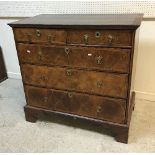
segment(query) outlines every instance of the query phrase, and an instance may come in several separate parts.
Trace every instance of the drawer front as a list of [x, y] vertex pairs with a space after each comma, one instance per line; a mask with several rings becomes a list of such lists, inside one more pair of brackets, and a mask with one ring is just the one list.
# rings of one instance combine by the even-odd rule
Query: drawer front
[[30, 86], [26, 86], [25, 84], [25, 94], [27, 98], [26, 98], [27, 100], [27, 104], [32, 106], [44, 108], [48, 108], [49, 107], [48, 102], [48, 89], [43, 88], [39, 88]]
[[128, 73], [129, 69], [130, 55], [130, 50], [126, 49], [122, 49], [116, 48], [117, 49], [111, 48], [101, 48], [83, 47], [68, 47], [69, 53], [69, 63], [71, 67], [86, 68], [95, 70], [108, 71], [117, 72]]
[[97, 96], [71, 92], [62, 91], [54, 90], [53, 89], [49, 90], [41, 88], [26, 86], [26, 93], [28, 101], [28, 105], [44, 108], [50, 109], [56, 111], [64, 112], [72, 114], [79, 115], [87, 117], [95, 118], [97, 119], [110, 121], [120, 123], [124, 123], [125, 117], [126, 100], [116, 99], [114, 99]]
[[128, 73], [129, 71], [130, 54], [130, 50], [117, 48], [116, 49], [112, 48], [101, 48], [81, 47], [76, 47], [66, 46], [68, 47], [62, 46], [41, 46], [26, 44], [17, 44], [18, 52], [20, 61], [25, 63], [44, 64], [51, 65], [66, 66], [82, 68], [94, 69], [106, 71], [112, 71], [117, 72]]
[[47, 71], [47, 67], [36, 66], [28, 65], [22, 65], [21, 68], [22, 78], [25, 83], [38, 86], [43, 86], [44, 88], [47, 84], [47, 76], [48, 72]]
[[129, 30], [70, 30], [68, 33], [67, 43], [70, 44], [74, 44], [97, 45], [116, 46], [114, 45], [125, 46], [131, 46], [132, 42], [132, 32]]
[[16, 41], [19, 42], [24, 42], [35, 43], [39, 43], [56, 44], [65, 44], [66, 42], [66, 32], [64, 30], [52, 29], [43, 29], [27, 28], [16, 28], [14, 29], [15, 37]]
[[27, 44], [23, 44], [19, 43], [21, 44], [17, 44], [18, 53], [21, 63], [29, 63], [45, 65], [53, 65], [68, 66], [68, 58], [65, 52], [65, 47], [57, 46], [43, 46]]
[[45, 87], [48, 83], [48, 87], [57, 89], [70, 90], [89, 93], [94, 94], [109, 96], [115, 97], [126, 98], [127, 96], [127, 90], [128, 76], [125, 74], [116, 74], [100, 72], [90, 71], [77, 70], [73, 69], [69, 69], [57, 67], [39, 67], [31, 65], [23, 65], [22, 69], [23, 75], [23, 80], [28, 84], [40, 85], [44, 84]]

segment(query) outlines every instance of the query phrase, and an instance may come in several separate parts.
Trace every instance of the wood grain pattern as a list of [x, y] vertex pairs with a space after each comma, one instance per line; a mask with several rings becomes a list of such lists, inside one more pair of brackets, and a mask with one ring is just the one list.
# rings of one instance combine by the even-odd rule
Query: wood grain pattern
[[38, 86], [44, 86], [44, 88], [47, 84], [47, 67], [35, 66], [27, 65], [23, 65], [21, 68], [22, 75], [23, 81], [29, 84], [35, 85]]
[[[56, 66], [63, 66], [75, 68], [83, 68], [93, 70], [97, 70], [113, 72], [128, 73], [129, 71], [130, 54], [130, 50], [128, 49], [112, 48], [104, 48], [84, 47], [63, 46], [58, 46], [52, 45], [54, 46], [45, 45], [25, 44], [17, 44], [17, 45], [19, 56], [21, 63], [29, 63], [41, 65]], [[66, 53], [65, 49], [69, 50]], [[101, 58], [101, 60], [98, 59]]]
[[[128, 76], [125, 74], [121, 75], [117, 74], [98, 72], [90, 71], [77, 70], [73, 69], [68, 69], [57, 67], [46, 67], [40, 66], [28, 65], [24, 64], [26, 65], [22, 65], [23, 79], [26, 84], [29, 84], [37, 86], [41, 86], [51, 88], [67, 90], [77, 91], [106, 96], [125, 98], [126, 98], [127, 92], [127, 84]], [[66, 75], [68, 74], [67, 71], [71, 75]]]
[[35, 43], [39, 43], [54, 44], [65, 44], [66, 42], [66, 34], [64, 30], [52, 29], [41, 29], [25, 28], [15, 28], [14, 31], [16, 37], [16, 41], [19, 42]]
[[111, 28], [114, 29], [118, 29], [121, 25], [122, 30], [123, 28], [132, 29], [136, 29], [140, 24], [143, 17], [143, 14], [141, 13], [137, 14], [93, 14], [62, 14], [64, 15], [56, 14], [44, 14], [36, 16], [32, 18], [29, 18], [15, 22], [9, 24], [10, 26], [15, 27], [37, 27], [44, 28], [42, 27], [51, 28], [73, 28], [78, 27], [78, 28], [87, 26], [91, 27], [92, 26], [102, 27], [102, 29], [106, 28], [107, 30], [107, 27], [112, 26]]
[[128, 141], [128, 135], [132, 111], [134, 108], [134, 95], [131, 96], [131, 87], [134, 75], [132, 75], [134, 69], [133, 62], [134, 51], [135, 33], [141, 22], [143, 14], [118, 14], [116, 15], [109, 14], [105, 15], [41, 15], [34, 17], [11, 23], [10, 26], [13, 27], [17, 50], [23, 81], [27, 104], [24, 109], [26, 120], [34, 123], [43, 114], [47, 113], [77, 118], [84, 120], [88, 120], [94, 123], [100, 124], [105, 128], [109, 129], [114, 135], [116, 140], [120, 142], [127, 143]]
[[[69, 30], [68, 32], [68, 36], [67, 43], [70, 44], [80, 44], [97, 45], [105, 45], [109, 46], [124, 45], [128, 46], [131, 45], [131, 41], [132, 31], [128, 30], [96, 30], [90, 30], [85, 29], [81, 30]], [[86, 44], [84, 40], [84, 35], [86, 35], [88, 36], [88, 40]], [[109, 44], [109, 36], [113, 37], [112, 38], [111, 42]], [[100, 35], [96, 37], [97, 34], [99, 34]]]
[[40, 89], [41, 88], [26, 86], [26, 94], [28, 98], [28, 105], [48, 109], [65, 112], [73, 114], [85, 116], [103, 120], [106, 120], [119, 123], [124, 123], [125, 117], [125, 112], [126, 102], [125, 100], [117, 99], [113, 99], [101, 97], [97, 97], [93, 95], [89, 95], [78, 93], [64, 91], [52, 90], [53, 89], [48, 90], [44, 88]]

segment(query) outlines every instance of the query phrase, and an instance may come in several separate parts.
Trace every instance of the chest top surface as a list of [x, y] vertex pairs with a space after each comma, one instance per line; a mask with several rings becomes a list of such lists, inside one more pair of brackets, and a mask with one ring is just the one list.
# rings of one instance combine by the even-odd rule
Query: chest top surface
[[20, 20], [9, 24], [12, 27], [31, 27], [50, 28], [54, 27], [67, 28], [71, 26], [113, 26], [117, 26], [128, 27], [126, 26], [134, 27], [134, 28], [139, 26], [143, 17], [143, 14], [102, 14], [104, 15], [98, 14], [89, 15], [87, 14], [50, 14], [43, 14], [32, 17]]

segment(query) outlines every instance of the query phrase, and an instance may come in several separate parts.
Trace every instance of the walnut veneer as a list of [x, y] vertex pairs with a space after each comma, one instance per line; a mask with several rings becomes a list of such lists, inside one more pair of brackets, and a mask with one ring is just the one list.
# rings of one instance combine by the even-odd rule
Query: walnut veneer
[[142, 14], [128, 14], [124, 15], [41, 15], [19, 21], [9, 24], [13, 28], [16, 45], [22, 76], [27, 104], [25, 107], [25, 115], [27, 121], [34, 122], [38, 119], [40, 113], [51, 113], [83, 119], [98, 123], [112, 131], [117, 141], [127, 143], [128, 139], [129, 126], [132, 110], [134, 106], [134, 92], [131, 91], [133, 77], [132, 72], [135, 37], [135, 33], [141, 22]]

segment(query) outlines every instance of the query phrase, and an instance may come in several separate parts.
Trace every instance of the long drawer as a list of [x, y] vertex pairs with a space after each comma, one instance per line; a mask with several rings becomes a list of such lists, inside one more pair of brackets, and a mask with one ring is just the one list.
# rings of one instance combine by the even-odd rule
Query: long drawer
[[115, 74], [102, 72], [88, 71], [72, 69], [68, 68], [54, 67], [50, 67], [38, 66], [25, 64], [21, 66], [22, 70], [23, 79], [26, 84], [32, 84], [30, 85], [40, 86], [58, 89], [69, 90], [83, 92], [100, 95], [116, 97], [125, 98], [127, 97], [128, 77], [128, 74]]
[[129, 71], [130, 55], [130, 50], [128, 49], [112, 48], [103, 48], [83, 47], [62, 46], [51, 46], [43, 45], [41, 46], [33, 44], [17, 44], [17, 45], [19, 56], [21, 63], [30, 63], [42, 65], [51, 65], [64, 66], [81, 68], [85, 68], [89, 69], [106, 71], [117, 72], [128, 73]]
[[30, 86], [26, 86], [25, 89], [26, 90], [27, 102], [28, 105], [52, 110], [69, 113], [77, 115], [99, 119], [104, 120], [106, 120], [119, 123], [124, 123], [125, 117], [126, 101], [121, 99], [116, 99], [101, 97], [100, 96], [88, 95], [79, 93], [63, 91], [60, 91], [52, 89], [47, 89], [34, 87]]

